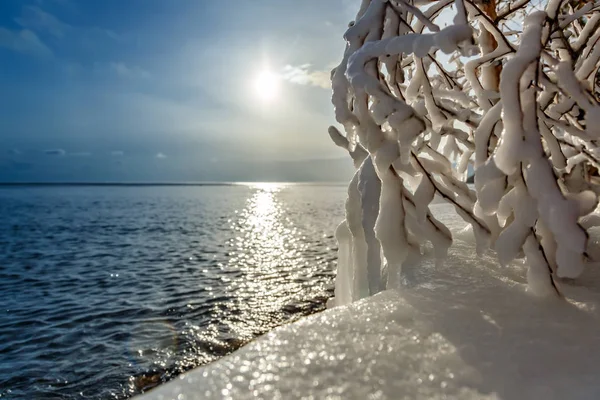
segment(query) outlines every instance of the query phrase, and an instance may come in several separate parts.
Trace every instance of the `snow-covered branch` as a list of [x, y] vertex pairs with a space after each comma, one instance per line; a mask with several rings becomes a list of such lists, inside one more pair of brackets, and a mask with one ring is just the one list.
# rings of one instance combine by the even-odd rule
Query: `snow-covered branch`
[[[431, 247], [440, 266], [453, 242], [451, 231], [435, 218], [430, 205], [437, 198], [450, 204], [471, 227], [480, 252], [493, 251], [502, 265], [524, 256], [527, 260], [529, 285], [535, 295], [560, 295], [561, 278], [577, 278], [598, 251], [589, 245], [587, 230], [600, 223], [600, 216], [595, 212], [600, 191], [600, 107], [600, 2], [553, 0], [543, 2], [492, 0], [363, 0], [356, 18], [345, 33], [346, 49], [340, 65], [332, 72], [333, 102], [336, 118], [345, 133], [332, 126], [328, 132], [335, 143], [349, 152], [358, 171], [349, 186], [345, 220], [338, 228], [339, 253], [335, 304], [344, 304], [401, 284], [405, 269], [417, 267], [425, 248]], [[454, 12], [453, 24], [441, 28], [440, 15]], [[470, 165], [475, 173], [475, 186], [465, 184]]]

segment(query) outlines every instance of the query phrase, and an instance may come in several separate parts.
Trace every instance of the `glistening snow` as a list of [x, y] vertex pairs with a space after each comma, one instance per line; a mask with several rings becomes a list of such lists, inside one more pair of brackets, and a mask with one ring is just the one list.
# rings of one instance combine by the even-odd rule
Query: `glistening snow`
[[597, 361], [600, 357], [600, 336], [597, 329], [600, 323], [600, 273], [591, 270], [584, 273], [589, 286], [565, 287], [565, 295], [569, 301], [559, 299], [539, 300], [527, 291], [526, 278], [522, 263], [513, 263], [503, 268], [490, 256], [478, 257], [470, 232], [460, 232], [464, 224], [449, 205], [433, 204], [432, 210], [454, 233], [455, 239], [444, 268], [435, 267], [435, 255], [427, 251], [412, 276], [412, 284], [397, 290], [389, 290], [346, 306], [337, 307], [279, 328], [217, 362], [190, 372], [143, 396], [142, 400], [259, 399], [470, 399], [550, 400], [567, 399], [582, 400], [600, 398], [600, 386], [597, 379]]

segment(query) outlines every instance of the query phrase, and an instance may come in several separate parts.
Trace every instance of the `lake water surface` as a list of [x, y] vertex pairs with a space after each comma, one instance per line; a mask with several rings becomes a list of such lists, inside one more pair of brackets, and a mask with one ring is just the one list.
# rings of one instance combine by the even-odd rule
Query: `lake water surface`
[[0, 187], [0, 399], [124, 399], [184, 371], [222, 357], [252, 339], [281, 324], [322, 309], [327, 298], [332, 295], [336, 252], [333, 231], [342, 218], [346, 187], [341, 186], [260, 184], [217, 186], [29, 186]]

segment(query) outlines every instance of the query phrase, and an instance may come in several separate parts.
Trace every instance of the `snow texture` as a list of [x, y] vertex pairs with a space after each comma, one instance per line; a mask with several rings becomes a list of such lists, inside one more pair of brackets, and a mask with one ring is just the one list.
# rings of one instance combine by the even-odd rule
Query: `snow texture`
[[[335, 144], [349, 151], [358, 171], [349, 186], [345, 221], [336, 229], [339, 246], [336, 296], [329, 305], [344, 305], [397, 285], [411, 269], [416, 269], [425, 246], [433, 246], [437, 267], [441, 267], [454, 240], [447, 228], [430, 213], [435, 198], [446, 201], [469, 226], [475, 237], [477, 254], [493, 251], [500, 265], [507, 265], [523, 256], [527, 259], [529, 290], [539, 296], [562, 297], [562, 287], [598, 261], [587, 231], [599, 221], [592, 217], [600, 191], [600, 104], [600, 3], [553, 0], [539, 4], [524, 0], [479, 2], [463, 0], [419, 1], [397, 0], [363, 0], [356, 18], [345, 33], [346, 49], [341, 64], [332, 72], [333, 102], [337, 122], [341, 124], [346, 134], [331, 126], [329, 132]], [[442, 28], [435, 22], [445, 12], [454, 13], [453, 23]], [[464, 184], [470, 165], [475, 169], [475, 187]]]
[[471, 235], [460, 231], [465, 223], [452, 212], [452, 206], [437, 203], [432, 206], [435, 214], [449, 226], [456, 236], [444, 268], [435, 267], [435, 255], [429, 251], [422, 257], [411, 281], [399, 290], [389, 290], [346, 306], [337, 307], [279, 328], [261, 337], [234, 353], [212, 364], [192, 371], [142, 396], [139, 400], [262, 399], [508, 399], [512, 400], [593, 399], [600, 398], [600, 383], [597, 378], [597, 361], [600, 357], [600, 336], [597, 329], [600, 319], [600, 272], [591, 270], [586, 273], [586, 284], [565, 288], [566, 302], [555, 298], [540, 299], [533, 296], [527, 288], [524, 266], [519, 262], [500, 269], [492, 256], [477, 256]]

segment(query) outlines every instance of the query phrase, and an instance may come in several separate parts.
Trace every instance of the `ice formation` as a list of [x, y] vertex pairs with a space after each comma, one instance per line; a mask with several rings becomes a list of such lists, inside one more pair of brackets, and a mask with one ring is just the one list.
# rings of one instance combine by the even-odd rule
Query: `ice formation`
[[459, 230], [465, 225], [451, 205], [436, 203], [430, 207], [455, 235], [455, 244], [450, 248], [446, 268], [436, 268], [434, 252], [428, 252], [419, 261], [419, 268], [414, 270], [414, 284], [398, 290], [388, 290], [345, 306], [333, 308], [281, 327], [253, 341], [239, 350], [209, 365], [193, 370], [142, 396], [139, 400], [262, 399], [371, 399], [390, 400], [407, 399], [540, 400], [577, 399], [600, 399], [600, 387], [597, 376], [600, 340], [597, 329], [600, 317], [600, 270], [590, 268], [585, 273], [587, 286], [570, 286], [563, 288], [568, 301], [557, 300], [537, 301], [526, 291], [525, 272], [516, 260], [505, 268], [498, 266], [492, 254], [476, 255], [474, 239]]
[[[344, 36], [347, 43], [342, 62], [332, 72], [333, 102], [337, 121], [346, 134], [331, 126], [329, 132], [335, 144], [348, 150], [358, 170], [349, 185], [345, 219], [335, 231], [339, 246], [338, 272], [332, 305], [343, 305], [404, 283], [427, 249], [432, 247], [439, 267], [445, 259], [453, 240], [450, 231], [431, 214], [430, 206], [436, 197], [450, 204], [461, 218], [469, 224], [476, 239], [478, 254], [492, 251], [503, 266], [518, 258], [526, 258], [528, 289], [540, 296], [561, 296], [561, 279], [579, 277], [587, 265], [599, 261], [600, 251], [589, 238], [588, 230], [600, 222], [596, 209], [600, 190], [600, 151], [597, 144], [600, 136], [600, 1], [550, 0], [544, 2], [492, 0], [362, 0], [355, 22], [351, 22]], [[469, 164], [475, 168], [475, 188], [464, 183]], [[453, 22], [444, 28], [437, 25], [446, 14], [454, 14]]]

